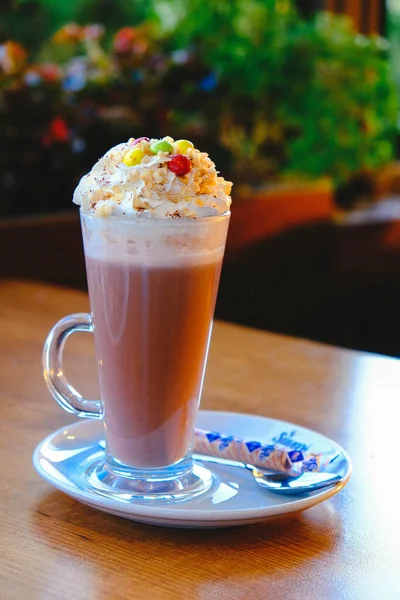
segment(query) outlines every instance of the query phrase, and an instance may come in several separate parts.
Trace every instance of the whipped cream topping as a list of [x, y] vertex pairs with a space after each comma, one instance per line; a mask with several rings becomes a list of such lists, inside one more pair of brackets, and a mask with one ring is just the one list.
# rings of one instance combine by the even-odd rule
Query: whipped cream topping
[[[150, 147], [160, 141], [144, 139], [139, 140], [131, 139], [110, 149], [81, 180], [74, 193], [73, 202], [80, 206], [84, 213], [100, 217], [117, 216], [131, 218], [142, 217], [165, 218], [194, 218], [214, 216], [227, 212], [231, 204], [230, 196], [232, 184], [219, 175], [214, 164], [207, 154], [189, 146], [185, 150], [184, 154], [190, 162], [190, 171], [183, 175], [178, 175], [167, 167], [176, 155], [181, 154], [178, 141], [175, 146], [173, 138], [167, 137], [162, 139], [172, 146], [173, 152], [154, 151]], [[127, 153], [133, 150], [140, 150], [143, 154], [140, 163], [129, 167], [126, 160]]]

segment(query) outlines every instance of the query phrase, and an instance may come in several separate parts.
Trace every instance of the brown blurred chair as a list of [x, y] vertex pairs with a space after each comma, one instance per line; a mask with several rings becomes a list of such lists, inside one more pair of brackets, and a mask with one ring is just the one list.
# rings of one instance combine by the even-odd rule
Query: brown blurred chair
[[83, 289], [86, 287], [85, 267], [78, 211], [68, 213], [0, 220], [0, 277], [31, 279]]

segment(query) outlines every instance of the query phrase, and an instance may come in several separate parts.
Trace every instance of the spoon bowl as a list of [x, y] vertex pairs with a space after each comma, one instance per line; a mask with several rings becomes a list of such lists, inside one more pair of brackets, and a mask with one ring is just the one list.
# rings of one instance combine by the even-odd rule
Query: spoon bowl
[[320, 489], [333, 485], [342, 480], [342, 475], [326, 472], [307, 472], [294, 476], [289, 475], [282, 473], [266, 473], [259, 470], [251, 465], [244, 465], [252, 474], [257, 484], [261, 487], [275, 493], [287, 495], [298, 495], [311, 492]]
[[[208, 462], [240, 468], [245, 468], [251, 472], [256, 483], [265, 490], [275, 493], [285, 495], [299, 495], [312, 492], [326, 487], [335, 485], [343, 479], [343, 476], [337, 473], [327, 472], [306, 472], [295, 476], [284, 473], [273, 473], [260, 470], [253, 465], [227, 459], [224, 459], [214, 456], [199, 454], [195, 453], [194, 458], [200, 459], [203, 462]], [[341, 461], [338, 460], [337, 469]]]

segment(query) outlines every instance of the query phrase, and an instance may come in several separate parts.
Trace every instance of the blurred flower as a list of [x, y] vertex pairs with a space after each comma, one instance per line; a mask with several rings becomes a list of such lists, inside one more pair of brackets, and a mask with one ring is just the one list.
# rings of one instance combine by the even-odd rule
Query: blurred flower
[[116, 52], [125, 53], [130, 52], [133, 45], [137, 37], [136, 29], [132, 27], [125, 27], [116, 32], [113, 39], [113, 45]]
[[210, 73], [204, 77], [199, 83], [199, 89], [202, 91], [207, 92], [211, 92], [215, 90], [218, 84], [218, 81], [216, 75], [212, 73]]
[[138, 28], [129, 27], [125, 27], [116, 32], [113, 39], [113, 45], [115, 52], [123, 54], [144, 54], [149, 48], [150, 44], [148, 38], [142, 30]]
[[75, 57], [66, 63], [64, 67], [65, 71], [65, 75], [63, 79], [62, 86], [65, 91], [72, 92], [78, 91], [83, 89], [87, 83], [88, 75], [88, 63], [86, 57]]
[[103, 26], [99, 24], [93, 24], [83, 27], [82, 35], [83, 39], [88, 40], [98, 40], [102, 38], [104, 34], [105, 30], [104, 26]]
[[24, 81], [27, 85], [31, 87], [35, 87], [39, 85], [42, 81], [42, 78], [40, 74], [38, 69], [34, 67], [31, 67], [25, 72], [24, 77]]
[[61, 116], [55, 116], [50, 122], [48, 128], [46, 132], [42, 138], [43, 145], [48, 146], [55, 142], [62, 143], [68, 142], [70, 135], [68, 127], [66, 122]]
[[172, 60], [173, 63], [178, 64], [185, 64], [189, 61], [191, 57], [189, 52], [187, 50], [183, 49], [179, 49], [172, 52], [171, 56]]
[[12, 40], [9, 40], [0, 45], [0, 69], [6, 76], [14, 75], [20, 72], [26, 64], [27, 52], [22, 45]]
[[142, 70], [136, 69], [138, 70], [133, 70], [131, 75], [132, 77], [132, 81], [136, 82], [140, 82], [144, 80], [145, 76]]
[[44, 81], [49, 82], [55, 82], [61, 80], [62, 73], [60, 68], [57, 64], [53, 63], [43, 63], [37, 66], [40, 74]]
[[86, 148], [86, 144], [85, 140], [80, 137], [76, 136], [74, 136], [72, 140], [72, 149], [73, 153], [78, 154], [83, 153]]
[[69, 133], [67, 125], [65, 121], [62, 117], [57, 116], [51, 121], [49, 131], [50, 129], [50, 133], [55, 141], [66, 142], [69, 138]]
[[92, 72], [91, 74], [93, 78], [104, 79], [112, 70], [111, 60], [100, 45], [100, 39], [104, 34], [105, 30], [102, 25], [94, 24], [84, 27], [83, 34], [83, 39], [86, 49], [87, 56], [92, 67]]
[[69, 23], [60, 28], [52, 37], [52, 41], [57, 44], [74, 44], [80, 41], [84, 35], [84, 28], [75, 23]]
[[62, 74], [59, 66], [53, 63], [44, 63], [42, 64], [35, 64], [28, 67], [25, 72], [24, 77], [24, 82], [30, 87], [35, 87], [39, 85], [44, 82], [47, 83], [51, 83], [58, 82], [61, 78]]
[[155, 71], [162, 72], [160, 71], [165, 71], [168, 66], [168, 61], [166, 56], [158, 53], [152, 53], [149, 57], [147, 63], [147, 65]]

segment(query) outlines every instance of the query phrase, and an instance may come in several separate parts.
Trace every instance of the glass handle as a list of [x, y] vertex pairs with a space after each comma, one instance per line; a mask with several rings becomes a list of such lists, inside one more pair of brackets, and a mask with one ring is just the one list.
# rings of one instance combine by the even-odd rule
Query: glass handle
[[88, 418], [102, 418], [103, 414], [103, 406], [101, 401], [85, 399], [66, 379], [63, 368], [63, 352], [65, 343], [68, 337], [73, 333], [79, 331], [93, 332], [94, 326], [92, 320], [91, 315], [87, 313], [77, 313], [65, 317], [58, 322], [51, 330], [46, 340], [43, 351], [43, 371], [45, 380], [48, 388], [54, 398], [64, 410], [79, 417]]

